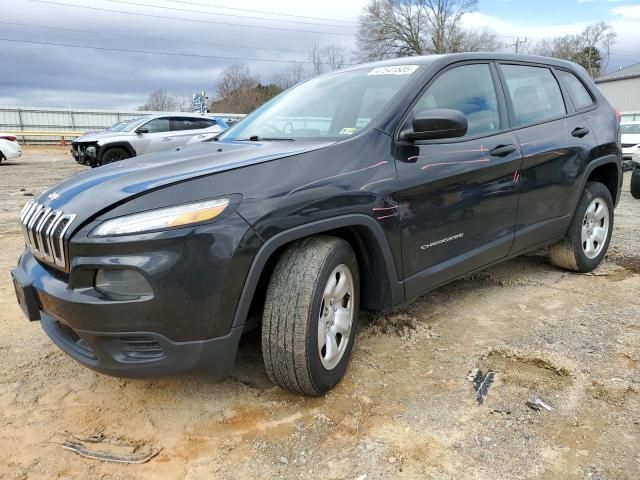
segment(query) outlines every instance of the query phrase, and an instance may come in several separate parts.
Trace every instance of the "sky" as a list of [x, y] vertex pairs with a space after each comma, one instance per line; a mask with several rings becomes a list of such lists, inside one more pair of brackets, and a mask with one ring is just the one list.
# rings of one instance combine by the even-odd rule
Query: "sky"
[[[204, 89], [213, 97], [219, 72], [233, 64], [246, 64], [265, 84], [296, 62], [307, 62], [307, 46], [315, 41], [322, 46], [337, 44], [343, 46], [350, 64], [354, 59], [358, 16], [369, 0], [327, 0], [308, 2], [289, 0], [65, 0], [0, 0], [0, 104], [83, 108], [132, 109], [144, 103], [149, 93], [161, 87], [176, 95], [186, 95]], [[612, 70], [640, 62], [640, 0], [479, 0], [478, 10], [464, 17], [465, 25], [472, 28], [489, 27], [505, 46], [525, 37], [532, 43], [542, 38], [580, 32], [586, 25], [600, 21], [610, 22], [619, 35], [607, 69]]]

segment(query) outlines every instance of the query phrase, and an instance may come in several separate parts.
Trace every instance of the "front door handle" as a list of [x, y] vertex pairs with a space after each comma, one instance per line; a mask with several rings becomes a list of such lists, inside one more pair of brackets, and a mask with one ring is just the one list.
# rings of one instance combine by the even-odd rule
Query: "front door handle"
[[512, 144], [507, 144], [509, 145], [499, 145], [493, 149], [489, 152], [491, 156], [501, 157], [505, 157], [509, 155], [517, 150], [516, 146]]
[[161, 140], [164, 141], [169, 141], [173, 139], [170, 137], [165, 137]]
[[585, 127], [576, 127], [571, 133], [571, 135], [578, 138], [582, 138], [587, 135], [590, 131], [590, 129]]

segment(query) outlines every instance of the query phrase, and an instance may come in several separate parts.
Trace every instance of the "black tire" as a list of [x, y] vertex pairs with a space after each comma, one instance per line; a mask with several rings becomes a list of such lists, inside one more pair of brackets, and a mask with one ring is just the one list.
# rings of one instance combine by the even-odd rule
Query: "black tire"
[[104, 165], [130, 158], [129, 153], [124, 149], [116, 147], [109, 149], [103, 153], [101, 163], [101, 165]]
[[631, 182], [630, 191], [632, 196], [637, 199], [640, 199], [640, 168], [634, 167], [631, 178]]
[[[347, 367], [355, 339], [359, 307], [359, 275], [356, 257], [351, 247], [345, 240], [328, 236], [315, 236], [296, 242], [283, 253], [277, 264], [271, 277], [266, 296], [262, 326], [262, 350], [267, 373], [273, 383], [293, 392], [309, 395], [320, 395], [326, 393], [341, 380]], [[336, 270], [346, 266], [350, 270], [354, 295], [344, 297], [353, 310], [350, 332], [341, 357], [336, 357], [337, 363], [331, 369], [324, 368], [322, 356], [326, 348], [318, 345], [320, 313], [329, 311], [324, 304], [323, 296], [328, 282]], [[338, 346], [346, 339], [342, 336]]]
[[[564, 240], [549, 247], [550, 261], [557, 266], [564, 269], [584, 273], [591, 272], [599, 265], [606, 254], [610, 242], [614, 220], [614, 207], [610, 191], [602, 184], [598, 182], [588, 182], [583, 192]], [[582, 239], [582, 229], [587, 209], [592, 202], [598, 199], [602, 200], [608, 209], [608, 227], [603, 245], [596, 257], [589, 258], [585, 252], [585, 248]], [[606, 223], [602, 219], [602, 226]]]

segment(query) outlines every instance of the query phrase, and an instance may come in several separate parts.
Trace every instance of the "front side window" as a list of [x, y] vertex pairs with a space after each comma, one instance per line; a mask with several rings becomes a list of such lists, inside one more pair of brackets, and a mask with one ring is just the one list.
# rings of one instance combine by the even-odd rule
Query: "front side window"
[[575, 104], [576, 109], [579, 110], [589, 107], [593, 104], [593, 100], [589, 92], [580, 80], [572, 73], [566, 71], [558, 70], [557, 73], [559, 77], [569, 91], [572, 98]]
[[170, 129], [170, 120], [167, 118], [157, 118], [146, 123], [143, 127], [147, 129], [149, 133], [155, 133], [168, 132]]
[[500, 65], [507, 84], [507, 88], [513, 107], [515, 115], [515, 122], [516, 126], [542, 122], [566, 115], [566, 111], [560, 88], [550, 69], [543, 67], [536, 67], [520, 65]]
[[254, 137], [265, 139], [339, 139], [351, 137], [366, 128], [385, 108], [416, 74], [420, 67], [416, 65], [401, 65], [397, 66], [375, 67], [338, 72], [312, 79], [288, 90], [249, 115], [221, 136], [221, 140], [244, 140]]
[[500, 129], [500, 121], [497, 97], [492, 75], [488, 64], [474, 64], [455, 67], [439, 76], [422, 95], [413, 109], [411, 118], [426, 110], [435, 109], [449, 109], [458, 110], [466, 115], [468, 123], [468, 130], [466, 136], [470, 136], [489, 133]]

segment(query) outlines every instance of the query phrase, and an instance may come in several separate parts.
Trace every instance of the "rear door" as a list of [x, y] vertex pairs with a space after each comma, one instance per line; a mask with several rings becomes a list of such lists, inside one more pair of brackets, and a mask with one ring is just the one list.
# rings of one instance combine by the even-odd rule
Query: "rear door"
[[402, 126], [402, 130], [410, 129], [413, 116], [424, 110], [442, 108], [459, 110], [466, 115], [470, 127], [465, 137], [452, 139], [406, 142], [398, 141], [396, 147], [396, 163], [400, 188], [395, 200], [404, 213], [402, 230], [403, 262], [407, 297], [412, 297], [443, 282], [506, 256], [513, 240], [517, 202], [517, 173], [521, 160], [515, 136], [509, 132], [505, 106], [494, 65], [490, 61], [455, 65], [440, 73], [419, 96]]
[[571, 102], [563, 92], [552, 68], [539, 65], [503, 63], [499, 67], [506, 94], [512, 127], [518, 140], [523, 157], [520, 175], [520, 196], [518, 210], [516, 237], [513, 248], [514, 253], [531, 248], [562, 236], [566, 230], [572, 214], [570, 210], [576, 181], [586, 162], [591, 147], [595, 145], [595, 138], [585, 119], [579, 114], [574, 114]]
[[193, 117], [173, 117], [171, 120], [171, 129], [170, 136], [172, 139], [171, 145], [177, 147], [185, 145], [190, 139], [199, 134], [203, 133], [204, 129], [214, 126], [217, 123], [212, 119]]

